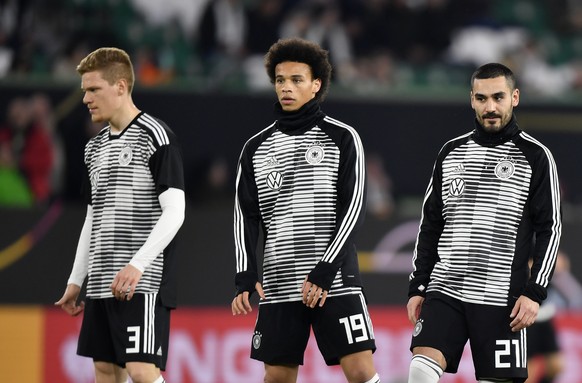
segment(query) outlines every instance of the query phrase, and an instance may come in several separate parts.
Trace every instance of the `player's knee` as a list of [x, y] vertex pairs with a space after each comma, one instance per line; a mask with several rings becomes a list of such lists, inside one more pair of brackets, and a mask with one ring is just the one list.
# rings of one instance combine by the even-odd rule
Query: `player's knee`
[[292, 365], [271, 365], [265, 364], [265, 368], [264, 383], [295, 383], [298, 373], [298, 366]]
[[374, 380], [372, 377], [377, 377], [373, 362], [371, 351], [365, 351], [343, 357], [340, 361], [345, 376], [349, 383], [365, 383], [379, 381], [378, 379]]
[[553, 378], [560, 374], [563, 370], [564, 368], [564, 364], [562, 359], [560, 358], [555, 358], [547, 362], [546, 369], [546, 376]]
[[131, 363], [127, 363], [126, 367], [129, 375], [131, 378], [133, 383], [151, 383], [155, 382], [160, 376], [159, 370], [153, 364], [145, 363], [139, 363], [133, 362]]
[[116, 372], [115, 367], [112, 363], [102, 362], [94, 362], [94, 368], [97, 381], [101, 380], [105, 381], [110, 380], [116, 380]]
[[[362, 369], [358, 369], [348, 372], [345, 373], [347, 381], [350, 383], [368, 383], [370, 380], [372, 376], [378, 377], [376, 376], [378, 375], [374, 373], [376, 372], [370, 372], [369, 370], [361, 368]], [[374, 382], [374, 380], [370, 381]]]

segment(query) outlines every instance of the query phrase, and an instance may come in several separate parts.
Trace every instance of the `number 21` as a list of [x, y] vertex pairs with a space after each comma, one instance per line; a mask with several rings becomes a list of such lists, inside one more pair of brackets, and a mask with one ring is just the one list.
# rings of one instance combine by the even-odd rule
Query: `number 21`
[[[496, 340], [496, 345], [504, 346], [502, 350], [495, 350], [495, 368], [511, 368], [511, 362], [501, 362], [501, 357], [511, 355], [511, 351], [510, 340]], [[515, 350], [515, 360], [516, 366], [514, 367], [521, 368], [521, 351], [519, 345], [519, 340], [515, 339], [511, 340]]]

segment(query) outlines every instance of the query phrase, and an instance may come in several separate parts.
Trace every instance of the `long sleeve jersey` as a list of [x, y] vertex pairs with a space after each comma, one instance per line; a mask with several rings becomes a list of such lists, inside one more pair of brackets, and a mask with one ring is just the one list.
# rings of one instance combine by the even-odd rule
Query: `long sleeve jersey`
[[[524, 295], [540, 303], [547, 296], [546, 290], [554, 269], [561, 232], [560, 192], [556, 167], [552, 154], [547, 148], [528, 134], [520, 130], [514, 117], [500, 133], [487, 134], [477, 122], [475, 130], [447, 142], [438, 154], [424, 200], [420, 228], [413, 256], [413, 271], [410, 276], [409, 296], [423, 295], [434, 290], [465, 302], [498, 306], [507, 306], [511, 299]], [[533, 263], [530, 275], [527, 261], [531, 256]]]
[[243, 148], [237, 169], [234, 220], [234, 230], [236, 257], [236, 272], [235, 281], [237, 293], [254, 290], [259, 277], [257, 254], [261, 228], [263, 233], [263, 248], [262, 283], [266, 298], [262, 303], [301, 301], [301, 285], [305, 278], [328, 291], [330, 297], [359, 291], [361, 284], [353, 235], [363, 219], [365, 208], [365, 166], [363, 148], [357, 132], [351, 127], [324, 114], [313, 99], [296, 112], [284, 112], [278, 108], [279, 118], [271, 125], [248, 140]]

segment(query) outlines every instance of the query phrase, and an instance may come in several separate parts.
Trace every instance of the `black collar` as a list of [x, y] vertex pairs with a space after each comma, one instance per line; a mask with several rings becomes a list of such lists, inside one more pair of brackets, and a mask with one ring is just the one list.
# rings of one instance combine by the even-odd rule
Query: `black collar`
[[486, 132], [475, 118], [475, 130], [473, 131], [472, 138], [479, 144], [485, 146], [496, 146], [504, 143], [508, 141], [521, 132], [519, 128], [515, 115], [513, 115], [511, 119], [505, 127], [501, 131], [494, 133]]
[[314, 99], [312, 99], [301, 107], [299, 110], [290, 112], [284, 111], [278, 101], [275, 105], [275, 115], [277, 119], [277, 127], [283, 132], [291, 135], [296, 134], [300, 134], [312, 128], [320, 120], [325, 116], [320, 107], [319, 102]]

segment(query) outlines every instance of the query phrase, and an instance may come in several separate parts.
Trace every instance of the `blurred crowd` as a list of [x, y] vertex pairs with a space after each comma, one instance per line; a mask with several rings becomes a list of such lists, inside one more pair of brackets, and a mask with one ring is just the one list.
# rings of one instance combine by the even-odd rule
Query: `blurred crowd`
[[37, 93], [27, 98], [23, 97], [14, 98], [7, 107], [5, 120], [0, 125], [0, 205], [27, 207], [46, 205], [56, 195], [62, 190], [62, 184], [64, 155], [59, 137], [55, 132], [54, 120], [52, 114], [52, 107], [49, 99], [45, 94]]
[[134, 58], [140, 85], [144, 86], [170, 84], [197, 85], [197, 89], [222, 89], [227, 88], [262, 89], [270, 85], [263, 69], [262, 57], [272, 43], [282, 37], [301, 36], [319, 43], [329, 50], [337, 86], [359, 94], [398, 87], [463, 85], [474, 67], [488, 61], [500, 61], [509, 64], [522, 79], [522, 86], [537, 94], [553, 96], [582, 88], [582, 2], [574, 0], [373, 0], [99, 0], [0, 0], [0, 79], [37, 76], [76, 80], [75, 66], [84, 55], [99, 46], [119, 46], [130, 52]]
[[[504, 62], [514, 69], [527, 93], [551, 97], [582, 89], [582, 2], [574, 0], [296, 0], [54, 0], [0, 0], [0, 80], [50, 80], [79, 83], [75, 67], [86, 54], [100, 46], [120, 46], [132, 54], [139, 87], [172, 85], [199, 90], [262, 90], [271, 86], [263, 68], [263, 58], [270, 45], [280, 38], [299, 36], [315, 41], [329, 50], [334, 69], [334, 88], [362, 95], [396, 89], [457, 86], [465, 91], [470, 74], [476, 66], [489, 61]], [[65, 172], [81, 172], [72, 164], [63, 165], [67, 158], [80, 158], [84, 142], [100, 128], [86, 119], [86, 131], [74, 142], [61, 142], [63, 134], [55, 132], [59, 122], [46, 94], [14, 98], [8, 105], [2, 105], [0, 128], [0, 205], [41, 206], [73, 187], [64, 184], [69, 177]], [[379, 156], [371, 155], [369, 159], [369, 209], [374, 216], [384, 220], [391, 216], [394, 205], [391, 181]], [[209, 166], [208, 181], [212, 195], [229, 180], [224, 160], [218, 159]]]

